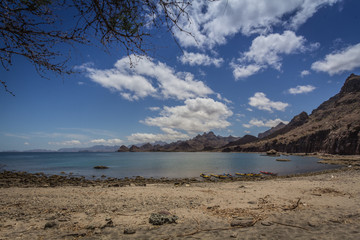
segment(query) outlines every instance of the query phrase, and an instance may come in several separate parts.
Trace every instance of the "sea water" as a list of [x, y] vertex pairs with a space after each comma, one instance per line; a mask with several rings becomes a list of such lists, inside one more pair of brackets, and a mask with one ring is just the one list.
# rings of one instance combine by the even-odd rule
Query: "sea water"
[[[46, 174], [60, 174], [63, 172], [77, 176], [84, 176], [88, 178], [99, 177], [102, 175], [119, 178], [139, 176], [159, 178], [161, 177], [174, 178], [197, 177], [202, 173], [211, 174], [209, 173], [220, 174], [227, 173], [234, 174], [235, 172], [246, 173], [259, 173], [259, 171], [265, 171], [277, 173], [283, 175], [318, 171], [335, 168], [338, 166], [317, 163], [320, 159], [313, 157], [289, 156], [272, 157], [254, 153], [227, 153], [197, 152], [193, 153], [187, 152], [141, 152], [135, 153], [131, 152], [113, 153], [20, 153], [3, 153], [0, 153], [0, 171], [5, 170], [25, 171], [32, 173], [42, 172]], [[98, 165], [107, 166], [109, 169], [94, 169], [93, 167]], [[275, 160], [278, 158], [285, 158], [292, 161], [287, 162], [280, 162]]]

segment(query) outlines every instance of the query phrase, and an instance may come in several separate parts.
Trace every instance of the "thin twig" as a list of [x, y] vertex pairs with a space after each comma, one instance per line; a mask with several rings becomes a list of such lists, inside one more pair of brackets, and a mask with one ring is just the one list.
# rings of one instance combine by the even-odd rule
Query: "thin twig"
[[299, 226], [288, 224], [277, 222], [272, 221], [272, 223], [274, 223], [280, 225], [286, 226], [293, 227], [301, 229], [308, 231], [309, 231], [309, 229]]

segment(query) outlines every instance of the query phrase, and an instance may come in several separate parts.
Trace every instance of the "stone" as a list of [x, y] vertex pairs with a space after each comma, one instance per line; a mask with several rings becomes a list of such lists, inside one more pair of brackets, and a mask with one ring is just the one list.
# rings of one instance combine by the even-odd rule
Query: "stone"
[[153, 224], [154, 225], [160, 225], [167, 224], [176, 223], [176, 220], [178, 220], [178, 217], [166, 211], [162, 211], [157, 213], [152, 213], [149, 219], [149, 223]]
[[52, 228], [56, 226], [57, 225], [56, 222], [50, 221], [52, 222], [47, 222], [44, 227], [44, 229]]
[[230, 223], [231, 227], [250, 227], [254, 225], [254, 219], [252, 218], [239, 218], [234, 220]]
[[135, 234], [136, 232], [136, 230], [132, 228], [125, 228], [124, 230], [124, 234]]

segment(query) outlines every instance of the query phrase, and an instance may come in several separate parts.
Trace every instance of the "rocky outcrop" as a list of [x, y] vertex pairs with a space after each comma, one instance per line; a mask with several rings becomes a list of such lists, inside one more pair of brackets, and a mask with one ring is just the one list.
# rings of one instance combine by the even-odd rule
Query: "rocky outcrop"
[[294, 117], [291, 122], [281, 129], [258, 141], [252, 143], [240, 145], [232, 148], [233, 151], [259, 151], [264, 152], [273, 149], [277, 151], [293, 153], [300, 152], [308, 153], [315, 152], [323, 152], [333, 154], [360, 154], [360, 76], [352, 74], [346, 80], [339, 93], [323, 103], [309, 115], [304, 112]]

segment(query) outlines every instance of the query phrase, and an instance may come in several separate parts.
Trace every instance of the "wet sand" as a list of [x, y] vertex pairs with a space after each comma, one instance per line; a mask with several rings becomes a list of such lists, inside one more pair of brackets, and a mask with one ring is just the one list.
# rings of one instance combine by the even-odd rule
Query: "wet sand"
[[[359, 239], [360, 233], [360, 168], [352, 167], [327, 173], [287, 178], [272, 178], [255, 181], [207, 182], [190, 181], [192, 180], [153, 182], [131, 181], [127, 184], [114, 183], [115, 186], [103, 181], [94, 182], [66, 183], [55, 185], [45, 181], [35, 184], [28, 180], [12, 177], [17, 184], [6, 185], [4, 178], [0, 190], [0, 239]], [[149, 224], [151, 213], [159, 213], [178, 216], [176, 223], [160, 225]], [[60, 180], [51, 180], [55, 183]]]

